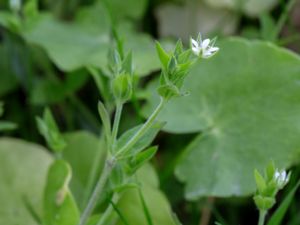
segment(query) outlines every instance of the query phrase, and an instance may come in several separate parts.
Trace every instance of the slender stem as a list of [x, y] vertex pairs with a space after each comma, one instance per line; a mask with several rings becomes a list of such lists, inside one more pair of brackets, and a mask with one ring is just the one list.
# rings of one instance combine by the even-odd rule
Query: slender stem
[[264, 225], [266, 215], [266, 211], [264, 210], [260, 210], [259, 213], [259, 220], [258, 225]]
[[201, 219], [199, 225], [208, 225], [210, 221], [211, 217], [212, 208], [214, 203], [215, 199], [214, 197], [208, 197], [207, 200], [206, 204], [201, 210]]
[[103, 132], [102, 135], [100, 137], [100, 143], [98, 148], [97, 149], [97, 153], [95, 158], [92, 163], [92, 167], [88, 180], [87, 184], [86, 189], [82, 203], [82, 207], [85, 207], [89, 199], [90, 195], [93, 190], [94, 185], [98, 175], [99, 168], [101, 164], [100, 161], [104, 156], [102, 158], [102, 154], [106, 154], [101, 150], [103, 150], [104, 144], [104, 137]]
[[294, 5], [295, 5], [296, 1], [297, 0], [290, 0], [286, 5], [277, 23], [276, 28], [274, 32], [274, 38], [277, 39], [284, 26], [286, 22], [289, 17], [289, 13]]
[[129, 149], [140, 139], [142, 135], [144, 135], [147, 130], [152, 126], [157, 116], [162, 109], [166, 101], [162, 98], [161, 97], [159, 105], [157, 107], [153, 112], [151, 115], [143, 125], [128, 142], [117, 152], [115, 156], [117, 157], [123, 154], [126, 154]]
[[119, 126], [120, 122], [121, 114], [122, 114], [123, 104], [121, 103], [117, 103], [116, 108], [116, 110], [114, 120], [112, 132], [112, 141], [111, 145], [113, 145], [109, 147], [113, 148], [109, 150], [114, 150], [114, 148], [115, 146], [118, 133]]
[[95, 188], [89, 201], [86, 208], [85, 209], [80, 220], [79, 225], [85, 225], [93, 210], [99, 198], [99, 195], [102, 194], [104, 188], [109, 176], [110, 175], [113, 168], [114, 168], [115, 160], [111, 158], [107, 158], [105, 164], [103, 171], [101, 174], [101, 176], [97, 183]]
[[[114, 212], [114, 208], [112, 204], [110, 204], [106, 209], [105, 211], [96, 225], [103, 225], [108, 223], [108, 221], [112, 216]], [[119, 194], [116, 193], [115, 192], [111, 201], [114, 203], [118, 201], [119, 199]]]

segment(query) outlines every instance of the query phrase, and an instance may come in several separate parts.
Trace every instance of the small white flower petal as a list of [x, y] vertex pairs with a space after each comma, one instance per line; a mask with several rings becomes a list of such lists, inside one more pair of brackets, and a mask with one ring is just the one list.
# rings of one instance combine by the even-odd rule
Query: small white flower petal
[[191, 39], [192, 47], [197, 48], [199, 48], [198, 42], [193, 39]]
[[192, 47], [192, 50], [195, 55], [199, 56], [200, 52], [200, 49], [198, 48]]
[[219, 51], [219, 48], [218, 47], [212, 47], [209, 49], [211, 52], [215, 52]]
[[205, 49], [209, 46], [210, 40], [211, 39], [206, 39], [201, 43], [201, 47], [204, 49]]

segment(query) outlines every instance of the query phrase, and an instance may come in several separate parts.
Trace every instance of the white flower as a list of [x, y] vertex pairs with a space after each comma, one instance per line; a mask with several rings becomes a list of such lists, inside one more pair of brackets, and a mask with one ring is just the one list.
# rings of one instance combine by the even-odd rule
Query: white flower
[[198, 40], [195, 40], [191, 38], [191, 42], [192, 50], [195, 55], [200, 56], [203, 58], [208, 58], [214, 55], [219, 49], [218, 47], [214, 47], [215, 39], [211, 40], [209, 39], [205, 39], [203, 42], [200, 34], [197, 39]]
[[288, 175], [285, 170], [280, 171], [276, 170], [274, 174], [274, 178], [276, 183], [277, 183], [278, 188], [280, 188], [280, 189], [284, 187], [288, 182], [290, 177], [290, 172]]

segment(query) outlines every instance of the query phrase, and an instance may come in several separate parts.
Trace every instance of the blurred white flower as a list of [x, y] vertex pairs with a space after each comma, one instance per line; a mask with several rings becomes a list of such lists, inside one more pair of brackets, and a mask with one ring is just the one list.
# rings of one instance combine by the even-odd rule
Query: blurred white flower
[[15, 12], [19, 12], [21, 8], [21, 0], [10, 0], [9, 3], [10, 9]]
[[218, 51], [219, 51], [219, 48], [214, 46], [215, 40], [216, 39], [211, 40], [209, 39], [205, 39], [203, 42], [200, 34], [197, 39], [198, 40], [195, 40], [191, 38], [191, 44], [192, 50], [195, 55], [200, 56], [203, 58], [208, 58], [212, 56]]
[[288, 182], [290, 177], [290, 172], [288, 175], [285, 170], [280, 171], [276, 170], [274, 174], [274, 178], [276, 183], [277, 183], [278, 188], [280, 188], [280, 189], [284, 187]]

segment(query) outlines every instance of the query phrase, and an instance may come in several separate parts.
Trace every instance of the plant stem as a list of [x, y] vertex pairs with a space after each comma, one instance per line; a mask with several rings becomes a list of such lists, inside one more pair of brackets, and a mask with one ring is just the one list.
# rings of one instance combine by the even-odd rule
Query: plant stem
[[115, 156], [117, 157], [127, 153], [134, 144], [140, 139], [142, 135], [144, 135], [147, 130], [152, 126], [157, 116], [162, 109], [164, 105], [167, 102], [162, 98], [161, 97], [160, 102], [157, 107], [153, 112], [151, 115], [143, 125], [128, 142], [119, 150]]
[[100, 139], [100, 143], [98, 147], [97, 148], [97, 153], [95, 159], [93, 160], [92, 167], [88, 180], [85, 193], [84, 196], [81, 206], [84, 207], [85, 207], [93, 190], [95, 182], [97, 178], [99, 169], [100, 169], [101, 164], [100, 162], [102, 158], [105, 158], [105, 155], [102, 156], [102, 154], [107, 154], [102, 151], [105, 148], [104, 143], [104, 135], [102, 134], [99, 139]]
[[[96, 225], [102, 225], [107, 224], [109, 218], [110, 219], [112, 217], [114, 210], [113, 206], [111, 203], [106, 209], [102, 216], [101, 217], [101, 218]], [[114, 194], [111, 201], [114, 203], [118, 201], [119, 199], [119, 195], [115, 193]]]
[[123, 107], [123, 104], [121, 103], [117, 103], [116, 106], [116, 110], [114, 120], [112, 132], [112, 141], [111, 145], [113, 145], [108, 147], [113, 148], [109, 150], [114, 150], [115, 145], [116, 143], [117, 137], [120, 121], [122, 111]]
[[113, 158], [107, 158], [105, 162], [105, 165], [102, 173], [101, 174], [100, 178], [97, 183], [95, 188], [89, 201], [84, 211], [80, 220], [79, 225], [85, 225], [93, 210], [99, 198], [99, 195], [102, 194], [104, 188], [109, 176], [110, 175], [112, 170], [114, 167], [115, 163], [115, 159]]
[[289, 13], [294, 5], [295, 5], [296, 1], [297, 0], [290, 0], [286, 5], [284, 9], [283, 10], [282, 14], [281, 14], [276, 26], [276, 28], [274, 32], [274, 38], [277, 39], [284, 26], [286, 22], [289, 17]]
[[199, 225], [208, 225], [210, 221], [211, 217], [211, 213], [213, 205], [215, 201], [215, 198], [213, 197], [208, 197], [207, 200], [206, 204], [201, 210], [201, 219]]
[[258, 225], [264, 225], [266, 215], [266, 211], [264, 210], [260, 210], [259, 213], [259, 220]]

